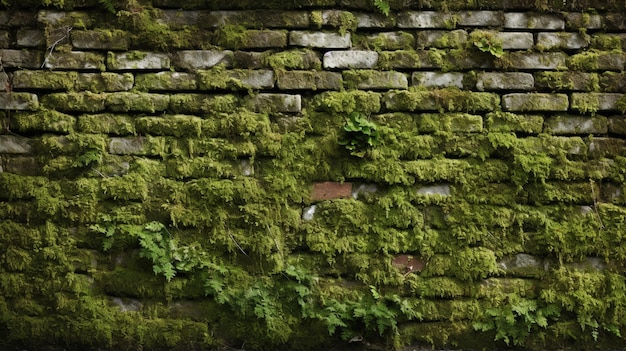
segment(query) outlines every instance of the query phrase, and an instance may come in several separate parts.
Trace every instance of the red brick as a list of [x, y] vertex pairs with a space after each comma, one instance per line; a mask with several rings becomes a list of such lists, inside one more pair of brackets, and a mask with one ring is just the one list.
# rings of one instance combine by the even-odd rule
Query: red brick
[[425, 262], [422, 258], [413, 256], [408, 254], [400, 254], [395, 256], [391, 264], [402, 271], [406, 274], [414, 272], [421, 272], [425, 267]]
[[314, 201], [328, 200], [342, 198], [350, 198], [352, 195], [352, 183], [327, 182], [323, 182], [321, 183], [314, 183], [311, 195], [311, 200]]

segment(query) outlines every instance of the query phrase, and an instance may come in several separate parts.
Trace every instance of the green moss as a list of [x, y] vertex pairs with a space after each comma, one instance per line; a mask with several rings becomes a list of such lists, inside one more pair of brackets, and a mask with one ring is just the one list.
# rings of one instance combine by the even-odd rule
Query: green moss
[[41, 109], [35, 113], [17, 113], [12, 116], [10, 126], [13, 130], [22, 132], [41, 131], [46, 131], [67, 134], [73, 132], [76, 124], [76, 118], [73, 116], [65, 114], [52, 110]]
[[311, 50], [306, 49], [304, 50], [300, 50], [282, 51], [271, 55], [265, 58], [265, 62], [271, 67], [276, 70], [293, 69], [314, 69], [318, 70], [321, 69], [321, 62], [317, 54]]
[[325, 92], [314, 97], [313, 106], [316, 110], [337, 113], [348, 113], [356, 111], [368, 114], [369, 113], [377, 112], [381, 109], [380, 97], [379, 93], [368, 92], [357, 90], [352, 91], [340, 92]]

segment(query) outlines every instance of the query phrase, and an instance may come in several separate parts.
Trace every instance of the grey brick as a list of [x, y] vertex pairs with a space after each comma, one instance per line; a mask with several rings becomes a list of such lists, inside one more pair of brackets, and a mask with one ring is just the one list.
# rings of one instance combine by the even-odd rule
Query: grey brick
[[465, 30], [454, 30], [450, 31], [438, 30], [425, 30], [423, 31], [419, 31], [417, 35], [417, 47], [420, 48], [430, 47], [441, 48], [453, 48], [462, 47], [467, 42], [468, 34]]
[[270, 111], [274, 112], [297, 113], [301, 111], [301, 95], [261, 93], [253, 96], [247, 101], [247, 106], [258, 112]]
[[99, 70], [103, 71], [106, 69], [105, 62], [105, 57], [103, 54], [92, 52], [73, 51], [61, 54], [53, 54], [47, 57], [47, 60], [44, 67], [50, 69], [84, 70]]
[[609, 132], [614, 134], [625, 135], [626, 135], [626, 117], [624, 116], [613, 116], [608, 118], [609, 126]]
[[357, 28], [390, 28], [394, 27], [395, 23], [395, 19], [391, 16], [385, 16], [381, 14], [365, 13], [356, 13], [354, 15], [357, 21]]
[[42, 65], [43, 60], [43, 56], [41, 51], [28, 50], [16, 50], [4, 49], [0, 51], [0, 56], [2, 60], [3, 67], [7, 68], [12, 67], [22, 68], [37, 69]]
[[278, 73], [277, 85], [279, 89], [288, 90], [300, 90], [304, 89], [309, 90], [339, 90], [343, 88], [343, 79], [341, 73], [331, 72], [305, 71], [286, 71]]
[[593, 90], [597, 89], [599, 79], [597, 73], [592, 73], [569, 71], [565, 71], [561, 72], [539, 72], [535, 73], [535, 87], [542, 89], [549, 89], [553, 91], [562, 90], [582, 91], [587, 90]]
[[504, 111], [567, 111], [569, 107], [569, 100], [567, 95], [563, 94], [526, 93], [513, 93], [502, 96], [502, 103]]
[[400, 28], [450, 28], [454, 23], [454, 19], [453, 14], [444, 12], [426, 11], [411, 11], [405, 12], [399, 14], [397, 22], [397, 26]]
[[534, 44], [534, 39], [532, 33], [524, 32], [498, 32], [496, 35], [497, 38], [502, 41], [502, 45], [503, 49], [516, 50], [524, 50], [532, 48]]
[[330, 32], [319, 32], [297, 31], [292, 31], [289, 35], [289, 44], [295, 46], [313, 47], [330, 49], [349, 48], [351, 45], [351, 37], [349, 33], [342, 35], [338, 33]]
[[515, 29], [557, 30], [563, 30], [565, 27], [565, 21], [558, 15], [535, 13], [516, 12], [518, 13], [504, 13], [504, 28]]
[[385, 69], [428, 69], [437, 68], [437, 66], [431, 62], [429, 52], [426, 50], [398, 50], [396, 51], [384, 51], [379, 54], [378, 67]]
[[571, 93], [571, 108], [584, 113], [594, 113], [598, 111], [617, 110], [617, 102], [625, 95], [617, 93]]
[[572, 12], [565, 15], [565, 24], [567, 29], [576, 30], [581, 28], [592, 29], [602, 29], [603, 25], [603, 21], [601, 16], [597, 14], [581, 13], [577, 12], [577, 13]]
[[145, 152], [147, 141], [145, 137], [112, 137], [109, 146], [109, 153], [115, 155], [146, 155], [146, 150]]
[[580, 49], [588, 46], [589, 42], [582, 33], [570, 33], [566, 32], [554, 33], [547, 33], [543, 32], [537, 34], [537, 40], [536, 44], [538, 48], [542, 50], [563, 49]]
[[565, 67], [566, 61], [568, 57], [566, 53], [556, 52], [537, 53], [535, 52], [512, 52], [507, 55], [510, 68], [518, 69], [537, 70], [556, 70]]
[[245, 36], [246, 36], [246, 40], [238, 45], [238, 48], [247, 49], [278, 48], [286, 47], [288, 43], [288, 38], [287, 31], [279, 30], [247, 30]]
[[45, 36], [45, 32], [42, 30], [26, 29], [22, 29], [17, 31], [17, 45], [21, 47], [38, 47], [42, 46], [46, 44]]
[[92, 25], [93, 21], [91, 17], [87, 12], [71, 11], [43, 10], [40, 10], [37, 15], [37, 22], [39, 22], [51, 26], [64, 25], [73, 26], [76, 22], [80, 21], [85, 27], [89, 27]]
[[478, 74], [476, 87], [479, 91], [500, 90], [532, 90], [534, 87], [534, 79], [531, 73], [511, 72], [500, 73], [494, 72], [484, 72]]
[[[236, 68], [255, 69], [269, 68], [269, 66], [266, 59], [269, 55], [265, 52], [236, 51], [233, 54], [232, 67]], [[226, 66], [229, 67], [229, 65]]]
[[433, 195], [446, 196], [450, 196], [450, 185], [448, 184], [436, 184], [434, 185], [424, 186], [417, 189], [417, 194], [420, 195], [424, 195], [428, 196]]
[[102, 50], [127, 50], [130, 44], [130, 36], [128, 32], [117, 30], [110, 31], [110, 30], [105, 31], [95, 30], [90, 30], [88, 31], [72, 31], [70, 34], [73, 47], [79, 49]]
[[41, 176], [41, 166], [38, 161], [36, 157], [14, 156], [5, 158], [4, 167], [4, 172], [10, 173], [28, 176]]
[[173, 72], [165, 71], [163, 72], [153, 73], [137, 74], [135, 78], [135, 89], [142, 91], [161, 91], [194, 90], [198, 87], [196, 76], [193, 74], [181, 72]]
[[0, 154], [27, 154], [33, 152], [32, 141], [25, 137], [16, 136], [12, 135], [0, 135]]
[[369, 35], [362, 39], [360, 45], [377, 50], [388, 50], [411, 49], [415, 47], [415, 39], [412, 34], [405, 32], [384, 32], [380, 33]]
[[38, 95], [24, 92], [0, 92], [0, 109], [5, 110], [28, 110], [35, 111], [39, 106]]
[[141, 52], [131, 51], [133, 52], [127, 52], [117, 53], [109, 52], [107, 59], [107, 67], [111, 70], [166, 70], [170, 68], [170, 59], [168, 55], [163, 53]]
[[412, 85], [416, 86], [435, 87], [439, 88], [450, 87], [454, 87], [463, 88], [463, 84], [464, 74], [462, 73], [450, 72], [446, 73], [438, 72], [414, 72], [412, 75]]
[[386, 90], [391, 89], [408, 89], [408, 80], [405, 74], [399, 72], [366, 70], [362, 71], [358, 70], [352, 70], [350, 71], [344, 71], [343, 75], [346, 86], [361, 89], [369, 89], [378, 90], [382, 89]]
[[462, 26], [493, 27], [499, 27], [503, 26], [504, 22], [504, 17], [502, 12], [496, 11], [459, 11], [456, 15], [458, 25]]
[[184, 50], [175, 52], [172, 61], [172, 65], [177, 68], [189, 70], [210, 68], [216, 65], [220, 64], [226, 67], [232, 66], [233, 52], [229, 50]]
[[102, 92], [127, 91], [133, 88], [134, 82], [134, 75], [130, 73], [119, 74], [110, 72], [104, 72], [102, 73], [79, 73], [76, 80], [75, 89], [81, 91], [90, 91], [95, 93]]
[[37, 12], [32, 10], [28, 11], [18, 11], [13, 9], [9, 11], [0, 11], [0, 27], [9, 27], [7, 28], [16, 27], [20, 28], [29, 27], [35, 27], [37, 23]]
[[594, 117], [571, 115], [558, 115], [547, 118], [544, 123], [544, 132], [545, 132], [557, 135], [570, 134], [580, 134], [584, 135], [591, 134], [606, 134], [608, 131], [608, 121], [606, 117], [602, 116], [592, 116]]
[[605, 52], [585, 51], [568, 57], [567, 62], [568, 67], [573, 70], [590, 71], [599, 71], [606, 70], [623, 71], [625, 62], [624, 54], [620, 52]]
[[207, 24], [211, 22], [206, 22], [208, 15], [207, 11], [192, 11], [170, 10], [162, 10], [158, 12], [158, 17], [157, 22], [168, 26], [172, 29], [177, 29], [182, 28], [186, 26], [192, 26], [200, 24]]
[[199, 17], [205, 25], [216, 27], [221, 27], [230, 24], [238, 24], [246, 27], [265, 28], [308, 28], [310, 25], [310, 17], [308, 12], [304, 11], [277, 11], [255, 10], [253, 11], [212, 11], [205, 15]]
[[347, 51], [330, 51], [325, 53], [323, 57], [323, 66], [330, 69], [337, 68], [352, 68], [356, 69], [360, 68], [364, 69], [368, 68], [372, 68], [377, 64], [378, 58], [378, 53], [373, 51], [366, 51], [351, 50]]

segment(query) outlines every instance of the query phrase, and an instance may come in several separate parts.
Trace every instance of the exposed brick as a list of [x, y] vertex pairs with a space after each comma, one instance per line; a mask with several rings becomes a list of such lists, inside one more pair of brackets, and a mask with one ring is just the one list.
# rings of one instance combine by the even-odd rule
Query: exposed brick
[[614, 138], [599, 137], [595, 136], [594, 138], [589, 140], [588, 150], [591, 157], [596, 158], [609, 157], [613, 157], [617, 155], [624, 156], [624, 150], [626, 150], [626, 141], [622, 139]]
[[445, 12], [425, 11], [410, 11], [398, 14], [397, 25], [400, 28], [448, 28], [454, 25], [454, 18], [453, 14]]
[[583, 113], [594, 113], [597, 111], [617, 110], [617, 102], [625, 95], [616, 93], [571, 93], [571, 108], [579, 111]]
[[13, 92], [9, 93], [5, 92], [0, 92], [0, 109], [5, 110], [36, 110], [39, 106], [38, 95], [24, 92]]
[[42, 30], [22, 29], [17, 31], [17, 45], [21, 47], [40, 47], [46, 44], [45, 36], [45, 32]]
[[16, 50], [4, 49], [0, 51], [0, 56], [2, 59], [2, 63], [3, 67], [7, 68], [12, 67], [32, 69], [38, 69], [42, 65], [43, 59], [43, 53], [39, 51], [29, 50]]
[[[255, 69], [269, 68], [269, 66], [266, 59], [269, 55], [265, 52], [235, 51], [233, 54], [232, 67], [236, 68]], [[227, 64], [226, 67], [230, 67]]]
[[389, 50], [412, 49], [415, 45], [415, 39], [412, 34], [405, 32], [384, 32], [375, 34], [368, 35], [361, 39], [358, 45], [364, 47], [379, 50]]
[[417, 189], [417, 193], [418, 195], [427, 196], [437, 195], [442, 196], [450, 196], [450, 185], [448, 184], [436, 184], [434, 185], [424, 186]]
[[320, 201], [337, 199], [344, 198], [351, 198], [352, 194], [352, 183], [325, 182], [315, 183], [314, 182], [313, 187], [311, 194], [311, 201]]
[[522, 32], [498, 32], [496, 35], [497, 38], [502, 41], [502, 45], [503, 49], [508, 50], [524, 50], [532, 48], [534, 44], [534, 39], [532, 33]]
[[102, 50], [127, 50], [130, 44], [130, 36], [128, 32], [117, 30], [99, 30], [77, 31], [75, 30], [71, 32], [71, 40], [73, 47], [79, 49]]
[[[241, 70], [215, 71], [210, 70], [197, 72], [199, 80], [199, 89], [203, 90], [226, 89], [260, 89], [273, 88], [275, 79], [274, 72], [271, 70]], [[225, 76], [231, 79], [224, 79]]]
[[[254, 11], [211, 11], [205, 16], [199, 16], [205, 25], [216, 27], [221, 27], [225, 25], [235, 23], [246, 27], [267, 28], [307, 28], [310, 24], [310, 17], [308, 12], [302, 11], [276, 11], [256, 10]], [[176, 20], [178, 25], [183, 25], [184, 21]], [[174, 20], [174, 16], [169, 16], [171, 22]], [[192, 25], [198, 22], [194, 22], [187, 25]]]
[[539, 72], [535, 73], [535, 87], [541, 89], [549, 89], [553, 91], [563, 90], [564, 91], [576, 91], [593, 90], [597, 89], [599, 79], [596, 73], [575, 72], [569, 71], [563, 72]]
[[440, 111], [445, 110], [457, 112], [492, 111], [498, 109], [500, 102], [499, 95], [494, 93], [462, 91], [442, 91], [434, 90], [430, 91], [420, 90], [408, 90], [404, 91], [392, 91], [385, 94], [384, 100], [385, 106], [388, 110], [395, 111]]
[[414, 72], [412, 75], [412, 85], [416, 86], [435, 87], [439, 88], [450, 87], [454, 87], [463, 88], [464, 74], [451, 72], [446, 73], [438, 72]]
[[424, 31], [419, 31], [417, 37], [417, 47], [420, 48], [430, 47], [441, 48], [453, 48], [462, 47], [467, 42], [468, 34], [465, 30], [454, 30], [450, 31], [436, 30], [426, 30]]
[[373, 68], [376, 64], [378, 60], [378, 52], [370, 51], [348, 50], [350, 51], [330, 51], [325, 53], [323, 57], [323, 67], [331, 69], [336, 68], [360, 69]]
[[534, 87], [534, 79], [532, 75], [533, 74], [517, 72], [507, 72], [503, 73], [493, 72], [482, 72], [477, 75], [477, 82], [476, 87], [479, 91], [500, 90], [532, 90]]
[[569, 33], [565, 32], [555, 33], [547, 33], [543, 32], [537, 34], [537, 39], [536, 44], [538, 48], [542, 50], [565, 49], [580, 49], [588, 46], [589, 42], [582, 33]]
[[212, 22], [207, 22], [209, 15], [207, 11], [194, 11], [172, 10], [162, 10], [157, 13], [158, 17], [157, 22], [168, 26], [172, 29], [178, 29], [183, 28], [186, 26], [192, 26], [200, 24], [206, 25]]
[[213, 95], [189, 93], [185, 93], [183, 94], [174, 94], [170, 95], [170, 101], [169, 110], [175, 113], [203, 113], [226, 112], [230, 112], [232, 111], [241, 105], [240, 100], [237, 96], [231, 94], [217, 95]]
[[557, 52], [535, 53], [536, 52], [510, 52], [507, 57], [510, 68], [532, 70], [554, 70], [565, 67], [567, 56], [565, 53]]
[[626, 135], [626, 117], [624, 116], [613, 116], [608, 118], [608, 128], [609, 132], [613, 134]]
[[502, 12], [496, 11], [461, 11], [456, 14], [457, 25], [464, 26], [492, 27], [498, 27], [503, 26], [504, 22], [504, 17]]
[[129, 111], [140, 112], [154, 113], [156, 112], [165, 111], [169, 105], [169, 96], [162, 94], [134, 93], [126, 92], [114, 92], [116, 93], [107, 94], [106, 99], [106, 108], [115, 112], [131, 112]]
[[287, 31], [275, 30], [247, 30], [246, 33], [246, 40], [236, 47], [243, 49], [250, 49], [273, 48], [279, 48], [286, 47], [288, 43]]
[[394, 27], [395, 23], [395, 18], [392, 16], [386, 16], [381, 14], [367, 13], [355, 13], [354, 15], [357, 21], [357, 28], [390, 28]]
[[188, 73], [178, 72], [171, 72], [167, 71], [165, 72], [137, 74], [135, 78], [135, 88], [141, 91], [177, 91], [195, 90], [198, 85], [196, 79], [196, 75]]
[[146, 137], [112, 137], [109, 143], [109, 153], [115, 155], [146, 155], [148, 151], [149, 142]]
[[567, 111], [569, 107], [569, 100], [567, 95], [563, 94], [526, 93], [513, 93], [502, 96], [503, 109], [506, 111]]
[[75, 83], [75, 89], [81, 91], [90, 91], [95, 93], [102, 92], [127, 91], [133, 88], [134, 82], [134, 75], [131, 73], [126, 73], [120, 74], [109, 72], [105, 72], [101, 73], [79, 73]]
[[405, 74], [399, 72], [387, 71], [380, 71], [366, 70], [362, 71], [358, 70], [353, 70], [349, 71], [344, 71], [343, 75], [346, 86], [359, 89], [381, 89], [385, 90], [392, 89], [404, 89], [408, 88], [408, 80]]
[[0, 135], [0, 154], [27, 154], [33, 151], [32, 143], [33, 144], [32, 140], [25, 137], [16, 136], [12, 135]]
[[566, 29], [573, 30], [577, 30], [581, 28], [592, 29], [602, 29], [603, 25], [602, 15], [594, 14], [575, 12], [570, 12], [565, 15], [565, 23]]
[[168, 55], [163, 53], [141, 52], [133, 51], [131, 52], [127, 52], [117, 53], [109, 52], [107, 59], [107, 67], [111, 70], [166, 70], [170, 68], [170, 59]]
[[0, 27], [9, 27], [7, 28], [16, 27], [20, 28], [29, 27], [34, 27], [37, 23], [37, 12], [33, 11], [18, 11], [13, 9], [9, 11], [0, 11]]
[[232, 66], [233, 52], [229, 50], [183, 50], [175, 52], [172, 60], [172, 64], [175, 68], [179, 68], [188, 70], [201, 69], [207, 69], [219, 64], [228, 67]]
[[[92, 52], [73, 51], [71, 52], [65, 52], [62, 54], [53, 54], [46, 57], [46, 61], [44, 67], [50, 69], [79, 70], [99, 70], [104, 71], [106, 68], [105, 61], [105, 57], [103, 54]], [[40, 65], [34, 68], [39, 68]]]
[[565, 21], [558, 15], [535, 13], [520, 12], [504, 13], [504, 28], [515, 29], [559, 30], [563, 30], [565, 27]]
[[263, 93], [252, 96], [249, 100], [247, 104], [252, 109], [257, 112], [271, 111], [276, 112], [297, 113], [301, 111], [302, 100], [300, 95], [280, 94]]
[[0, 29], [0, 49], [6, 49], [10, 47], [12, 41], [10, 37], [10, 33], [7, 31], [1, 31]]
[[343, 78], [340, 73], [332, 72], [300, 71], [286, 71], [278, 73], [277, 83], [278, 89], [291, 90], [298, 90], [302, 89], [313, 90], [339, 90], [343, 88]]
[[87, 27], [91, 26], [93, 21], [91, 16], [87, 12], [71, 11], [45, 10], [40, 10], [37, 15], [37, 22], [39, 22], [51, 26], [67, 25], [68, 27], [72, 27], [76, 23], [81, 23], [82, 25]]
[[602, 116], [595, 116], [591, 117], [571, 115], [558, 115], [547, 118], [544, 123], [544, 132], [560, 135], [569, 135], [580, 134], [584, 135], [593, 134], [606, 134], [608, 131], [608, 121], [606, 117]]
[[331, 49], [349, 48], [351, 45], [351, 37], [349, 33], [343, 34], [331, 32], [319, 32], [297, 31], [292, 31], [289, 35], [289, 45], [297, 46], [312, 47]]

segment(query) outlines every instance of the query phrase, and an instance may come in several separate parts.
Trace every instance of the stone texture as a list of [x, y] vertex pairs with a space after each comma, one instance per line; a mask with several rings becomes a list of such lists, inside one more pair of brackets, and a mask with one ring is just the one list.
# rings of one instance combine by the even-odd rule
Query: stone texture
[[[278, 11], [257, 10], [253, 11], [212, 11], [205, 15], [197, 17], [203, 21], [204, 25], [212, 27], [221, 27], [225, 25], [236, 23], [248, 27], [277, 28], [307, 28], [310, 24], [310, 17], [308, 12], [302, 11]], [[175, 21], [180, 25], [188, 24], [191, 22], [183, 20], [176, 19], [176, 13], [168, 16], [169, 24]], [[199, 23], [195, 21], [193, 23]]]
[[21, 47], [40, 47], [46, 44], [45, 36], [45, 32], [43, 30], [29, 29], [22, 29], [17, 31], [17, 45]]
[[36, 110], [39, 106], [38, 95], [24, 92], [0, 92], [0, 109], [7, 110]]
[[602, 16], [598, 14], [583, 13], [577, 12], [570, 12], [565, 15], [565, 23], [566, 29], [576, 31], [580, 28], [593, 29], [593, 30], [602, 29], [603, 23]]
[[273, 88], [275, 80], [275, 73], [271, 70], [241, 70], [213, 71], [198, 71], [197, 73], [199, 81], [199, 89], [204, 90], [227, 89], [262, 89]]
[[617, 102], [625, 95], [616, 93], [571, 93], [571, 108], [579, 111], [583, 113], [594, 113], [597, 111], [617, 110]]
[[497, 38], [502, 41], [502, 45], [503, 49], [508, 50], [524, 50], [531, 49], [534, 44], [534, 39], [532, 33], [524, 32], [499, 32], [495, 34]]
[[513, 93], [504, 95], [502, 98], [503, 109], [506, 111], [567, 111], [569, 107], [569, 100], [567, 95], [563, 94], [526, 93]]
[[108, 72], [104, 72], [100, 73], [79, 73], [75, 82], [75, 89], [81, 91], [88, 91], [96, 93], [103, 92], [128, 91], [134, 87], [134, 75], [131, 73], [125, 73], [121, 74]]
[[565, 32], [555, 33], [550, 33], [542, 32], [537, 34], [536, 46], [541, 50], [576, 49], [580, 49], [588, 46], [589, 42], [583, 34], [579, 33], [569, 33]]
[[146, 142], [145, 137], [112, 137], [109, 143], [109, 153], [116, 155], [141, 155], [145, 154], [145, 146]]
[[414, 72], [412, 75], [412, 86], [438, 87], [436, 88], [454, 87], [463, 88], [464, 73], [454, 72], [446, 73], [438, 72]]
[[302, 100], [301, 95], [297, 94], [296, 95], [286, 94], [265, 93], [261, 93], [251, 97], [247, 103], [247, 106], [257, 112], [271, 111], [274, 112], [297, 113], [301, 111], [302, 107]]
[[115, 112], [130, 112], [128, 111], [153, 113], [157, 112], [164, 111], [168, 108], [170, 96], [162, 94], [135, 93], [127, 92], [117, 92], [106, 95], [106, 108]]
[[450, 185], [448, 184], [436, 184], [434, 185], [424, 186], [417, 189], [417, 194], [419, 195], [423, 195], [427, 196], [432, 195], [446, 196], [450, 196]]
[[351, 198], [352, 194], [352, 183], [324, 182], [320, 183], [314, 183], [310, 198], [312, 202], [313, 201], [320, 201], [337, 199], [342, 198]]
[[586, 51], [568, 57], [566, 66], [572, 70], [589, 71], [602, 71], [606, 70], [621, 71], [624, 69], [625, 59], [623, 53], [611, 52], [604, 52]]
[[[46, 57], [46, 61], [43, 67], [50, 69], [77, 70], [99, 70], [103, 71], [106, 69], [105, 62], [105, 57], [103, 54], [92, 52], [73, 51], [61, 54], [53, 54]], [[35, 67], [39, 69], [39, 66]]]
[[378, 62], [377, 66], [386, 69], [431, 69], [436, 68], [436, 65], [431, 62], [428, 50], [399, 50], [397, 51], [384, 51], [379, 54]]
[[77, 49], [98, 50], [118, 50], [122, 51], [128, 49], [130, 44], [130, 36], [128, 32], [117, 30], [93, 30], [83, 31], [73, 30], [71, 33], [71, 40], [73, 47]]
[[48, 94], [42, 97], [41, 104], [45, 107], [61, 111], [76, 112], [96, 112], [104, 110], [106, 97], [102, 94], [96, 94], [88, 92], [80, 93], [58, 93]]
[[2, 63], [3, 67], [10, 68], [14, 67], [19, 68], [38, 69], [42, 64], [43, 60], [43, 56], [42, 52], [38, 51], [30, 50], [18, 50], [4, 49], [0, 51], [0, 56], [2, 59]]
[[229, 50], [182, 50], [174, 53], [172, 60], [172, 67], [188, 70], [201, 69], [205, 69], [213, 67], [219, 64], [228, 67], [232, 66], [233, 52]]
[[274, 48], [279, 48], [286, 47], [288, 43], [288, 37], [286, 31], [273, 30], [247, 30], [246, 33], [246, 37], [245, 41], [236, 46], [242, 49], [251, 49]]
[[566, 61], [568, 57], [565, 53], [557, 52], [548, 52], [544, 53], [530, 52], [510, 52], [507, 57], [510, 68], [518, 69], [537, 70], [554, 70], [565, 67]]
[[357, 23], [357, 28], [390, 28], [394, 27], [395, 22], [393, 18], [386, 16], [382, 14], [372, 13], [354, 13]]
[[597, 73], [576, 72], [567, 71], [563, 72], [538, 72], [534, 74], [535, 78], [535, 86], [540, 89], [549, 89], [553, 91], [561, 90], [570, 91], [576, 91], [593, 90], [597, 89], [599, 79]]
[[606, 134], [608, 131], [608, 121], [606, 117], [602, 116], [597, 116], [591, 117], [572, 115], [558, 115], [547, 118], [544, 123], [544, 132], [559, 135], [571, 135]]
[[528, 91], [534, 89], [534, 79], [531, 73], [513, 72], [507, 72], [503, 73], [493, 72], [482, 72], [477, 75], [477, 80], [476, 87], [479, 91], [502, 90], [517, 90]]
[[32, 148], [33, 141], [29, 138], [11, 135], [0, 135], [0, 154], [30, 154], [33, 150], [33, 146]]
[[127, 52], [117, 53], [109, 52], [107, 59], [107, 68], [110, 70], [165, 70], [170, 69], [170, 57], [166, 54], [161, 53], [143, 52], [133, 51], [131, 52]]
[[399, 72], [366, 70], [362, 71], [358, 70], [352, 70], [350, 71], [344, 71], [343, 75], [345, 84], [348, 87], [360, 89], [386, 90], [391, 89], [408, 89], [408, 80], [405, 74]]
[[8, 31], [0, 30], [0, 49], [7, 49], [11, 46], [12, 40]]
[[411, 49], [415, 47], [415, 39], [412, 34], [405, 32], [394, 31], [396, 32], [386, 32], [368, 35], [361, 39], [359, 43], [359, 46], [366, 48], [378, 50], [390, 50]]
[[13, 75], [12, 85], [14, 89], [35, 89], [58, 90], [68, 90], [73, 88], [78, 75], [76, 72], [56, 72], [46, 71], [24, 70], [18, 70]]
[[135, 88], [141, 91], [188, 91], [197, 89], [198, 85], [196, 78], [196, 75], [188, 73], [178, 72], [159, 72], [155, 73], [137, 74], [135, 78]]
[[615, 134], [622, 135], [626, 135], [626, 117], [624, 116], [613, 116], [608, 118], [608, 129], [610, 133]]
[[536, 134], [541, 133], [543, 129], [543, 123], [544, 119], [542, 115], [531, 115], [497, 111], [499, 112], [488, 113], [486, 117], [486, 129], [495, 132], [518, 132]]
[[341, 69], [345, 68], [350, 69], [362, 69], [373, 68], [376, 64], [378, 60], [378, 52], [370, 51], [348, 50], [350, 51], [330, 51], [325, 53], [323, 57], [323, 67], [330, 69], [340, 68]]
[[466, 26], [473, 27], [471, 26], [482, 27], [499, 27], [503, 26], [504, 22], [504, 17], [502, 12], [496, 11], [461, 11], [456, 14], [456, 24], [459, 26]]
[[332, 72], [302, 71], [288, 71], [284, 72], [279, 72], [277, 76], [277, 85], [279, 89], [290, 90], [339, 90], [343, 88], [343, 78], [340, 73]]
[[350, 48], [351, 44], [351, 37], [349, 33], [343, 35], [338, 33], [327, 32], [292, 31], [289, 35], [289, 45], [296, 46], [310, 47], [332, 49]]
[[419, 31], [417, 35], [417, 47], [420, 48], [432, 47], [439, 48], [456, 48], [464, 46], [467, 42], [468, 34], [465, 30], [455, 30], [451, 31], [437, 30], [425, 30], [423, 31]]
[[426, 11], [409, 11], [398, 14], [397, 25], [400, 28], [448, 28], [454, 24], [454, 19], [453, 14], [444, 12]]
[[563, 30], [565, 27], [565, 22], [561, 17], [557, 15], [537, 13], [516, 12], [504, 13], [504, 28], [514, 29], [559, 30]]

